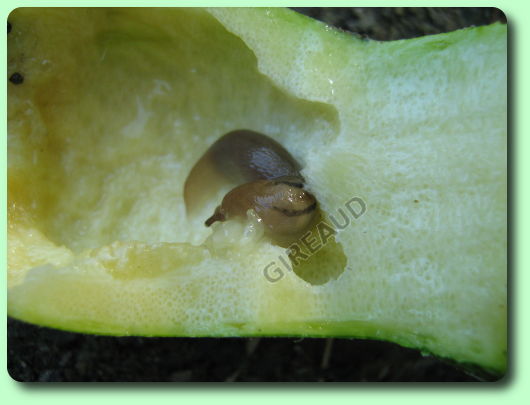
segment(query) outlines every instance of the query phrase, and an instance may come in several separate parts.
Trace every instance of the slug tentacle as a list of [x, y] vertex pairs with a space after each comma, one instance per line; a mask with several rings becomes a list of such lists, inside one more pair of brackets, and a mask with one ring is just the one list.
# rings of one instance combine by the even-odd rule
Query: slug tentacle
[[184, 193], [187, 213], [196, 209], [211, 197], [221, 185], [231, 184], [236, 186], [226, 194], [212, 216], [205, 221], [205, 225], [209, 226], [218, 221], [224, 221], [239, 217], [245, 218], [248, 210], [252, 209], [261, 220], [269, 237], [280, 244], [289, 244], [305, 233], [312, 224], [316, 215], [317, 205], [315, 197], [304, 189], [304, 179], [300, 172], [300, 165], [279, 143], [264, 135], [248, 130], [236, 130], [223, 136], [211, 146], [192, 169], [186, 181]]

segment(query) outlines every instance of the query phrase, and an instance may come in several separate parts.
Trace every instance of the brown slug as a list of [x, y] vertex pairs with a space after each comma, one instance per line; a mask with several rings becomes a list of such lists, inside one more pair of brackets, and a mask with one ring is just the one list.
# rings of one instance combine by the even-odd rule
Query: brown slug
[[204, 222], [207, 227], [218, 221], [225, 221], [237, 217], [246, 218], [248, 209], [254, 210], [269, 237], [281, 245], [287, 245], [293, 242], [307, 231], [315, 219], [317, 205], [315, 197], [304, 189], [304, 180], [299, 171], [301, 167], [290, 154], [278, 143], [265, 135], [249, 130], [235, 130], [224, 135], [211, 146], [193, 167], [185, 182], [184, 195], [187, 213], [193, 212], [211, 198], [221, 185], [231, 184], [237, 186], [227, 193], [213, 215]]

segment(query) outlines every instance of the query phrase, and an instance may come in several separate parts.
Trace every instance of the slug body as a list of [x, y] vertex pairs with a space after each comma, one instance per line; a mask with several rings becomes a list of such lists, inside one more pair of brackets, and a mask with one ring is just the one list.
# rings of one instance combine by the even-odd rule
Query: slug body
[[246, 218], [248, 209], [254, 210], [269, 237], [281, 245], [289, 245], [308, 230], [315, 218], [317, 205], [315, 197], [304, 189], [304, 180], [299, 171], [301, 167], [295, 160], [279, 143], [264, 135], [248, 130], [237, 130], [224, 135], [209, 148], [192, 169], [185, 183], [184, 196], [188, 214], [195, 212], [216, 194], [220, 187], [233, 187], [224, 197], [212, 216], [204, 222], [207, 227], [218, 221], [224, 221], [236, 218]]

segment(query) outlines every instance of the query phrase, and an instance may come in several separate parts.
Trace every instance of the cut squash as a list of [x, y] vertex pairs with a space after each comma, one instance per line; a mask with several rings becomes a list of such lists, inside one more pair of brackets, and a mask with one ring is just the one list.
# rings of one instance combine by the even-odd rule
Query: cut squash
[[[8, 84], [8, 314], [15, 318], [50, 327], [97, 334], [158, 336], [308, 336], [363, 337], [388, 340], [499, 373], [506, 369], [507, 331], [507, 168], [507, 58], [506, 26], [499, 24], [397, 42], [364, 41], [284, 9], [149, 9], [19, 8], [8, 17], [13, 28], [8, 37], [8, 75], [18, 73], [24, 81]], [[347, 224], [306, 259], [292, 265], [285, 249], [270, 243], [252, 223], [230, 221], [207, 228], [201, 219], [187, 219], [183, 199], [183, 184], [194, 163], [214, 141], [227, 132], [241, 127], [261, 132], [281, 143], [301, 164], [308, 188], [317, 198], [325, 223]], [[351, 215], [351, 202], [365, 205], [361, 215]], [[220, 200], [211, 201], [210, 214]]]

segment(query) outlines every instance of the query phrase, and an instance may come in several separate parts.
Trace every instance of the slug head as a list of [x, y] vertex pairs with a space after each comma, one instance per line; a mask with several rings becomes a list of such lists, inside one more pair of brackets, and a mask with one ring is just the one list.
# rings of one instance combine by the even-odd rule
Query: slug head
[[259, 180], [243, 184], [230, 191], [223, 199], [221, 205], [217, 207], [214, 214], [206, 220], [205, 225], [209, 226], [215, 222], [229, 220], [236, 217], [246, 218], [247, 210], [252, 209], [260, 219], [269, 237], [281, 246], [287, 246], [307, 232], [315, 220], [317, 212], [317, 203], [315, 197], [304, 189], [300, 178], [295, 176], [285, 176], [269, 180]]

